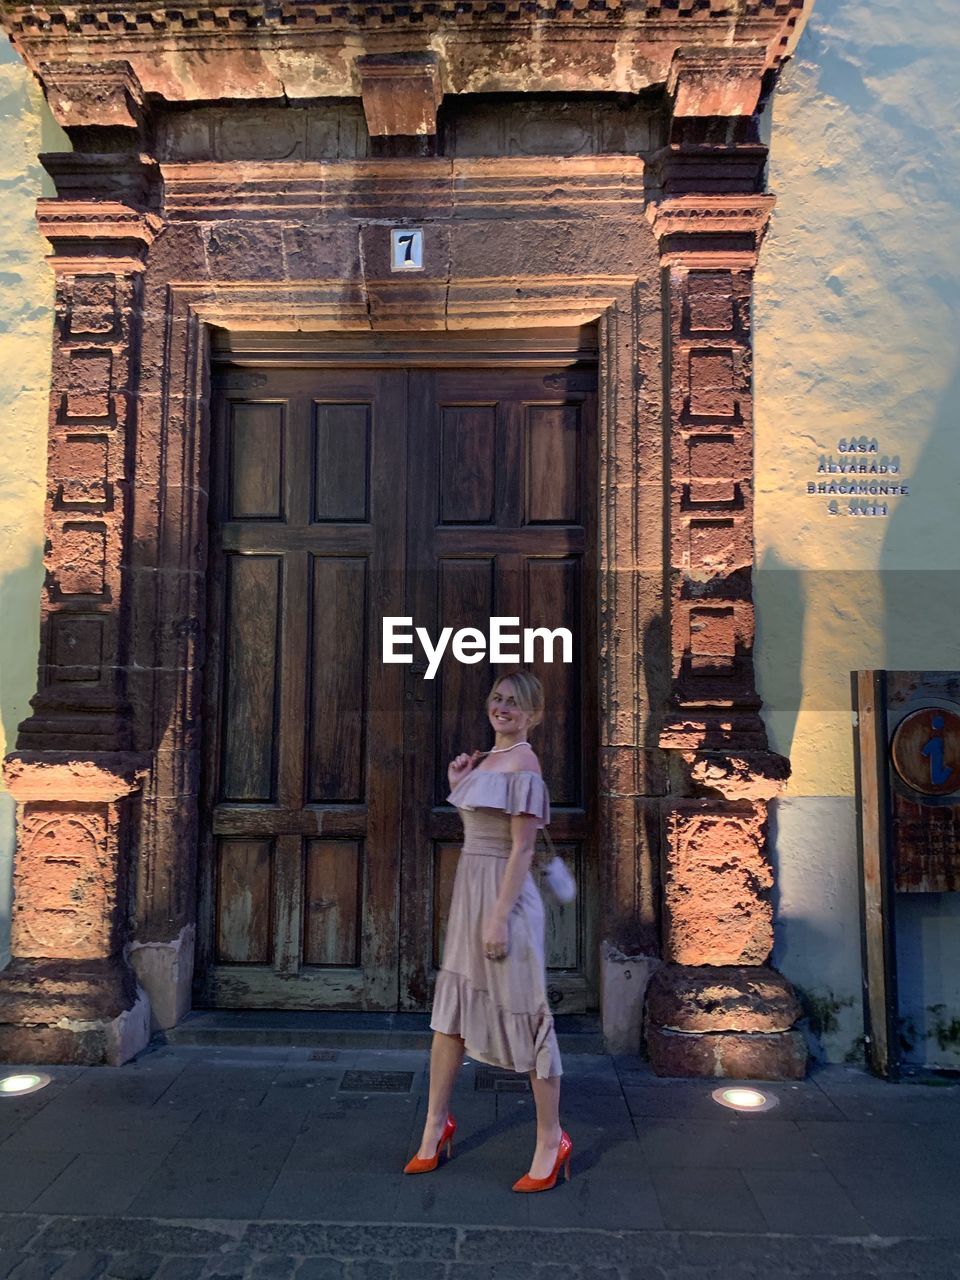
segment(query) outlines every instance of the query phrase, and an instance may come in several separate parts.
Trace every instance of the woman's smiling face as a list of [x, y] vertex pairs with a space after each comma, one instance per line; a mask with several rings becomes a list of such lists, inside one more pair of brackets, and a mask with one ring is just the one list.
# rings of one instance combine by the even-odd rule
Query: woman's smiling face
[[508, 676], [497, 685], [488, 702], [488, 716], [491, 724], [496, 732], [506, 735], [524, 735], [531, 717], [521, 710], [516, 702], [513, 682]]

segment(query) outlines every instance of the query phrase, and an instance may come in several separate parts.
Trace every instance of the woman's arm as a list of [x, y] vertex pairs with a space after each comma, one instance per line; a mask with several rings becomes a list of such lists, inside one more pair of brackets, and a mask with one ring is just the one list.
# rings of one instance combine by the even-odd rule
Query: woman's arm
[[509, 822], [512, 844], [497, 899], [484, 926], [484, 946], [496, 948], [507, 945], [507, 920], [516, 903], [532, 864], [536, 842], [536, 818], [530, 813], [513, 814]]

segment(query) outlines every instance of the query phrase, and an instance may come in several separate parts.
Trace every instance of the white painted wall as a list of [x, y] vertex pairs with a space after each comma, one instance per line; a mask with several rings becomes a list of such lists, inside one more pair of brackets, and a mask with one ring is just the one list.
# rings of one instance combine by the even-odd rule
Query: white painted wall
[[[959, 11], [954, 0], [819, 0], [773, 102], [769, 186], [779, 199], [760, 263], [756, 291], [757, 665], [771, 745], [792, 759], [794, 775], [779, 814], [776, 857], [781, 879], [775, 963], [839, 1023], [822, 1041], [829, 1058], [842, 1061], [862, 1029], [849, 673], [857, 668], [960, 669], [960, 145]], [[960, 897], [902, 894], [897, 904], [902, 1015], [920, 1031], [911, 1057], [960, 1066], [960, 1036], [940, 1046], [935, 1030], [960, 1017]], [[887, 518], [828, 516], [825, 498], [805, 495], [821, 453], [836, 455], [839, 436], [877, 437], [883, 454], [899, 456], [910, 496], [890, 498]]]

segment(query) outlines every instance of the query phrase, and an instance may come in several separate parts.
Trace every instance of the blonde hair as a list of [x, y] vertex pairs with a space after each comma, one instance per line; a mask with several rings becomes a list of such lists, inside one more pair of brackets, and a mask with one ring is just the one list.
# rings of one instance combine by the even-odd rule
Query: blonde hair
[[531, 717], [530, 728], [534, 727], [542, 721], [544, 713], [544, 693], [541, 681], [531, 672], [521, 667], [497, 676], [487, 696], [486, 703], [488, 710], [493, 695], [504, 680], [510, 679], [513, 683], [515, 701], [520, 710]]

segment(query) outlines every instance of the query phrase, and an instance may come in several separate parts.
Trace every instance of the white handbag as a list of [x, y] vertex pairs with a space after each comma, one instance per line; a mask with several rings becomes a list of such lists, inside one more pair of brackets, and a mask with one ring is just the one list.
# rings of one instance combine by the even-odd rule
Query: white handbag
[[577, 893], [577, 887], [575, 879], [564, 861], [556, 852], [546, 827], [540, 829], [552, 856], [542, 867], [543, 875], [550, 890], [560, 904], [565, 905], [574, 901]]

